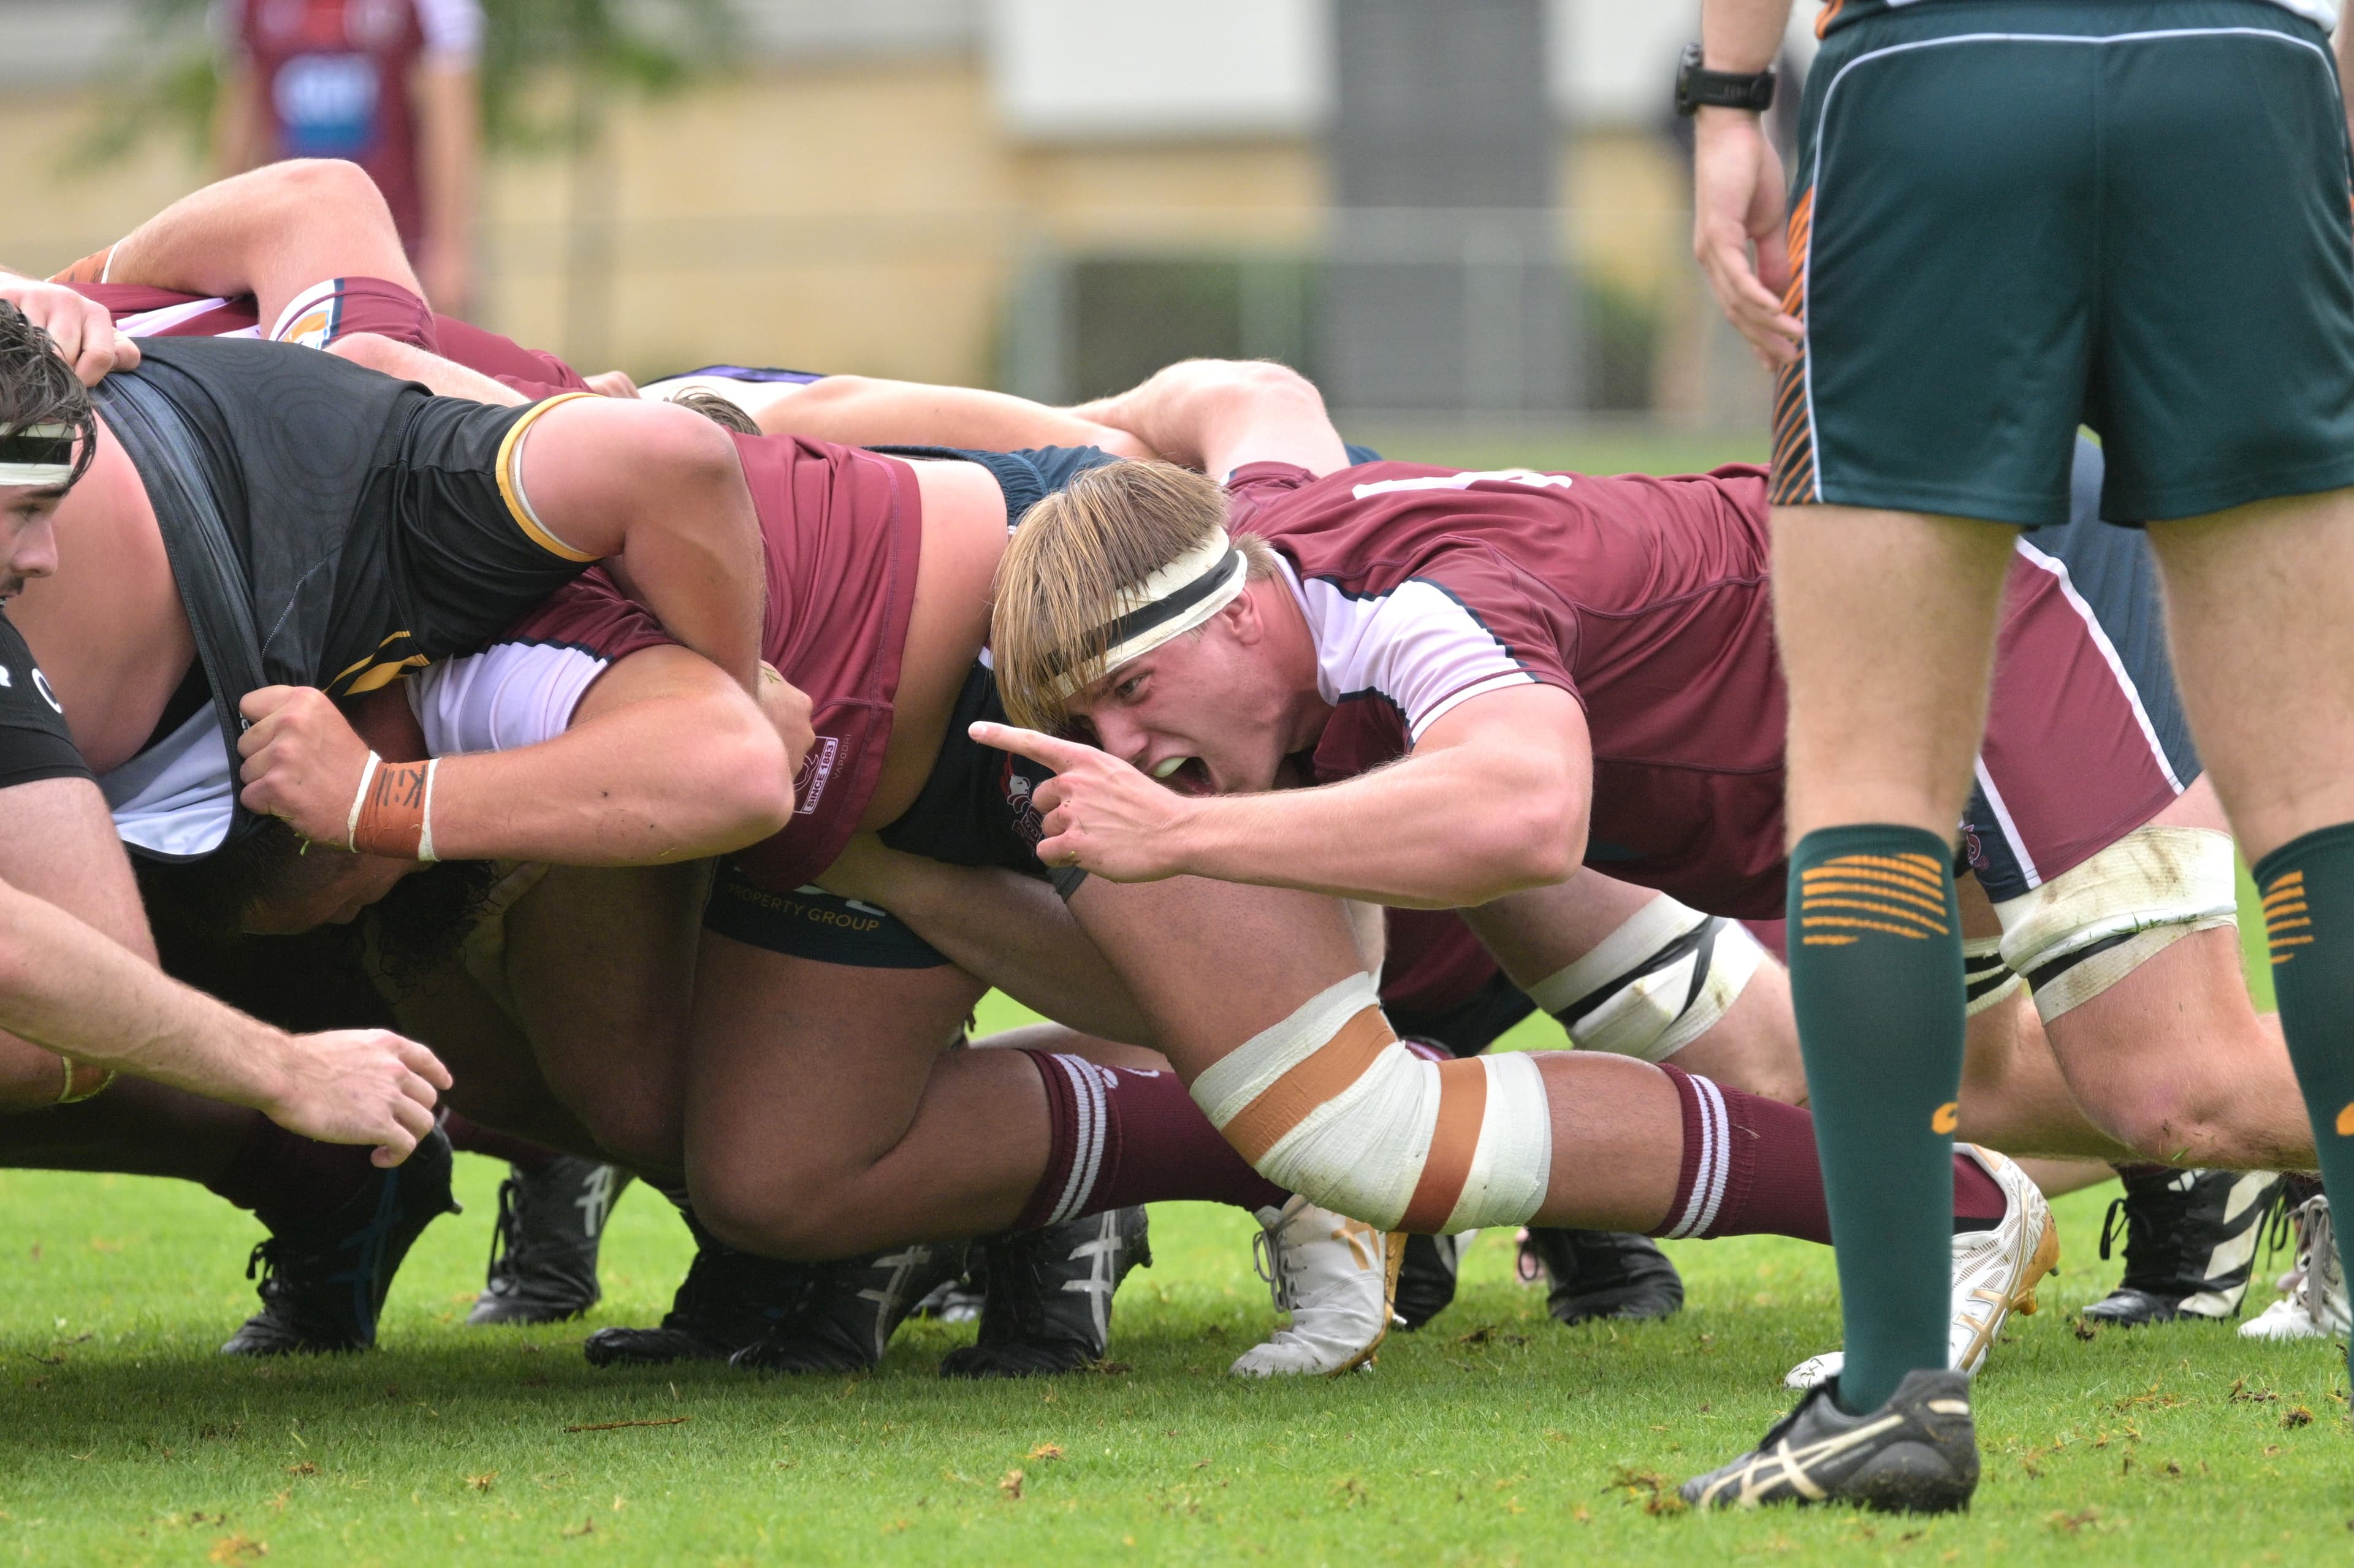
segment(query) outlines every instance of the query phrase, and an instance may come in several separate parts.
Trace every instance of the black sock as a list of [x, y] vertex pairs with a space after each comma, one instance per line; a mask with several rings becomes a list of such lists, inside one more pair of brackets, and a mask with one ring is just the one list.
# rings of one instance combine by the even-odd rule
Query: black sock
[[2325, 1191], [2331, 1196], [2333, 1216], [2354, 1203], [2354, 822], [2304, 834], [2262, 859], [2253, 871], [2263, 903], [2272, 971], [2286, 1044], [2311, 1119]]
[[1908, 1372], [1947, 1365], [1954, 1191], [1952, 1136], [1962, 1067], [1965, 1001], [1959, 918], [1947, 846], [1937, 835], [1910, 827], [1866, 823], [1807, 834], [1790, 856], [1789, 973], [1840, 1277], [1845, 1356], [1838, 1403], [1853, 1414], [1884, 1404]]

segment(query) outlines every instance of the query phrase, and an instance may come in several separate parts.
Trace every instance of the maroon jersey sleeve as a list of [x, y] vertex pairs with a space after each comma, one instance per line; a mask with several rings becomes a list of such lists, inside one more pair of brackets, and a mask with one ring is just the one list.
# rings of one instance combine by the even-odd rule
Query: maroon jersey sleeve
[[80, 293], [108, 309], [118, 329], [132, 336], [216, 336], [253, 328], [258, 324], [251, 298], [224, 299], [204, 297], [142, 285], [76, 282], [69, 285]]
[[551, 397], [561, 391], [590, 391], [585, 379], [572, 366], [550, 353], [529, 349], [504, 336], [458, 319], [443, 315], [434, 317], [440, 346], [439, 351], [446, 357], [534, 397]]
[[499, 641], [553, 645], [580, 650], [610, 662], [650, 647], [674, 644], [674, 640], [648, 609], [623, 595], [601, 567], [593, 567], [569, 582], [512, 626]]

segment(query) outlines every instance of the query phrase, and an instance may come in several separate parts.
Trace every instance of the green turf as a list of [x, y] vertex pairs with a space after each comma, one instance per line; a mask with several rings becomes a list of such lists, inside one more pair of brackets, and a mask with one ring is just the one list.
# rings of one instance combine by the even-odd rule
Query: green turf
[[[0, 1250], [15, 1288], [0, 1321], [0, 1387], [12, 1427], [0, 1451], [0, 1561], [90, 1563], [384, 1564], [452, 1562], [1008, 1563], [1264, 1560], [1287, 1564], [1752, 1561], [2310, 1563], [2354, 1553], [2354, 1458], [2336, 1348], [2253, 1345], [2210, 1325], [2077, 1337], [2065, 1310], [2104, 1295], [2117, 1269], [2094, 1256], [2106, 1188], [2061, 1201], [2064, 1267], [2036, 1318], [2016, 1320], [1980, 1388], [1988, 1480], [1969, 1518], [1913, 1522], [1828, 1512], [1701, 1519], [1659, 1510], [1656, 1487], [1741, 1449], [1786, 1407], [1780, 1372], [1837, 1335], [1829, 1252], [1777, 1238], [1670, 1245], [1691, 1291], [1686, 1313], [1666, 1324], [1559, 1330], [1511, 1273], [1506, 1236], [1475, 1243], [1458, 1302], [1421, 1334], [1394, 1338], [1373, 1372], [1338, 1383], [1235, 1384], [1222, 1370], [1277, 1321], [1249, 1266], [1249, 1222], [1231, 1211], [1176, 1204], [1155, 1211], [1156, 1264], [1119, 1297], [1111, 1371], [1039, 1383], [948, 1384], [932, 1369], [971, 1330], [911, 1325], [876, 1375], [765, 1383], [719, 1368], [597, 1372], [577, 1350], [589, 1329], [656, 1318], [688, 1258], [688, 1238], [664, 1203], [640, 1189], [624, 1197], [607, 1244], [606, 1303], [586, 1321], [548, 1330], [469, 1330], [461, 1321], [480, 1279], [498, 1168], [461, 1157], [464, 1216], [438, 1222], [414, 1252], [387, 1309], [382, 1351], [357, 1357], [254, 1365], [213, 1352], [253, 1303], [241, 1266], [259, 1227], [191, 1186], [138, 1179], [0, 1171]], [[1511, 1043], [1548, 1044], [1549, 1022], [1532, 1020]], [[984, 1025], [1012, 1021], [993, 998]]]
[[2209, 1325], [2078, 1337], [2065, 1310], [2105, 1294], [2116, 1271], [2094, 1256], [2106, 1188], [2061, 1201], [2064, 1266], [2038, 1317], [2016, 1320], [1980, 1388], [1988, 1480], [1969, 1518], [1912, 1522], [1823, 1512], [1701, 1520], [1659, 1508], [1656, 1486], [1738, 1451], [1786, 1407], [1779, 1373], [1837, 1334], [1829, 1252], [1774, 1238], [1672, 1245], [1691, 1305], [1670, 1323], [1561, 1330], [1511, 1273], [1508, 1237], [1486, 1234], [1472, 1246], [1458, 1302], [1419, 1335], [1394, 1337], [1373, 1372], [1336, 1383], [1233, 1383], [1223, 1368], [1277, 1321], [1249, 1266], [1249, 1223], [1233, 1211], [1174, 1204], [1155, 1211], [1156, 1263], [1119, 1296], [1111, 1370], [1043, 1383], [944, 1383], [932, 1368], [972, 1330], [912, 1324], [877, 1374], [766, 1383], [720, 1368], [596, 1372], [578, 1353], [587, 1330], [658, 1316], [689, 1255], [684, 1227], [642, 1188], [624, 1197], [607, 1243], [606, 1303], [586, 1321], [545, 1330], [470, 1330], [461, 1320], [480, 1278], [497, 1167], [461, 1158], [465, 1216], [440, 1221], [418, 1245], [387, 1312], [383, 1351], [361, 1357], [254, 1365], [213, 1353], [253, 1301], [240, 1267], [259, 1228], [192, 1187], [139, 1179], [0, 1171], [0, 1246], [16, 1289], [0, 1326], [0, 1377], [13, 1427], [0, 1458], [0, 1554], [50, 1563], [271, 1563], [592, 1562], [639, 1563], [1270, 1562], [1288, 1563], [1772, 1561], [2323, 1561], [2354, 1549], [2354, 1459], [2336, 1349], [2253, 1345]]

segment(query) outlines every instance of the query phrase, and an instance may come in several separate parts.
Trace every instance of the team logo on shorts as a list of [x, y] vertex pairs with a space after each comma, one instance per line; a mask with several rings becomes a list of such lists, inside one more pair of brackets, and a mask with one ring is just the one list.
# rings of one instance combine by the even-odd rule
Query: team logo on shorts
[[1035, 809], [1031, 799], [1036, 783], [1025, 775], [1013, 771], [1009, 759], [1004, 780], [1005, 796], [1013, 815], [1015, 828], [1033, 847], [1043, 840], [1043, 816]]
[[806, 756], [795, 779], [796, 814], [811, 814], [816, 810], [835, 767], [839, 747], [838, 738], [820, 735]]

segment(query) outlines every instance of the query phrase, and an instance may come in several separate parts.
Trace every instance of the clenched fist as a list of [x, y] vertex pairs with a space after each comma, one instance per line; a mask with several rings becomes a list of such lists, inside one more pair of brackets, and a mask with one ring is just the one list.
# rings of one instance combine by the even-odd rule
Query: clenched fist
[[349, 849], [352, 810], [370, 750], [329, 697], [314, 687], [276, 686], [258, 689], [243, 698], [239, 710], [251, 725], [239, 739], [242, 789], [239, 799], [249, 810], [286, 820], [306, 840]]
[[278, 1034], [277, 1089], [257, 1107], [286, 1129], [323, 1142], [376, 1146], [371, 1159], [379, 1168], [398, 1165], [431, 1130], [438, 1094], [453, 1086], [450, 1072], [426, 1046], [384, 1030], [350, 1030], [302, 1035]]

